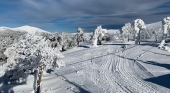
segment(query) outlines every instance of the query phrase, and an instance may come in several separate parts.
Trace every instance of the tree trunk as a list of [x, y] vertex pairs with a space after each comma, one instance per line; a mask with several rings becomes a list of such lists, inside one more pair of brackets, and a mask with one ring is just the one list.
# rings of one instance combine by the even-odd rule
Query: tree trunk
[[37, 82], [36, 89], [37, 87], [36, 92], [36, 93], [40, 93], [41, 89], [39, 88], [41, 88], [41, 84], [43, 71], [43, 67], [41, 66], [40, 65], [38, 71], [39, 69], [38, 73]]
[[34, 75], [34, 82], [33, 86], [35, 93], [37, 93], [37, 85], [38, 73], [38, 69], [36, 69]]
[[140, 34], [141, 31], [139, 29], [139, 46], [140, 44], [141, 37]]
[[128, 34], [128, 43], [130, 40], [130, 34]]

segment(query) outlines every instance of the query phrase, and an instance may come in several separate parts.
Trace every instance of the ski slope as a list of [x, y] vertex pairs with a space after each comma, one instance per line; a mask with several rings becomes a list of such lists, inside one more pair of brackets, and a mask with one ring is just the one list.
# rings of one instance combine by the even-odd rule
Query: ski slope
[[[90, 48], [89, 49], [90, 45], [86, 45], [64, 52], [65, 57], [66, 58], [62, 60], [66, 63], [66, 67], [55, 70], [50, 73], [44, 73], [42, 84], [42, 93], [170, 93], [170, 86], [165, 84], [161, 86], [161, 82], [168, 82], [169, 80], [168, 78], [163, 80], [159, 79], [159, 77], [166, 75], [170, 76], [170, 68], [166, 68], [169, 65], [167, 56], [169, 56], [170, 54], [165, 51], [159, 50], [156, 48], [157, 44], [151, 42], [148, 43], [144, 43], [141, 45], [137, 45], [129, 44], [125, 46], [124, 44], [108, 44], [102, 45], [97, 48]], [[157, 78], [160, 83], [153, 80]], [[163, 61], [157, 59], [167, 59]], [[165, 66], [160, 64], [167, 64]]]
[[[47, 72], [43, 72], [41, 91], [43, 93], [170, 93], [170, 86], [169, 82], [170, 74], [169, 52], [157, 49], [158, 43], [150, 41], [144, 42], [140, 45], [134, 45], [133, 40], [127, 44], [109, 44], [99, 45], [99, 47], [92, 47], [92, 45], [88, 43], [83, 43], [78, 47], [76, 47], [67, 51], [63, 52], [65, 58], [61, 59], [61, 61], [65, 62], [66, 66], [61, 68], [52, 70], [48, 70]], [[2, 82], [1, 85], [0, 90], [4, 90], [8, 91], [7, 89], [16, 93], [33, 93], [33, 86], [34, 78], [31, 74], [27, 79], [27, 83], [19, 85], [4, 85]], [[7, 65], [5, 65], [0, 67], [1, 71], [1, 75], [3, 75]]]

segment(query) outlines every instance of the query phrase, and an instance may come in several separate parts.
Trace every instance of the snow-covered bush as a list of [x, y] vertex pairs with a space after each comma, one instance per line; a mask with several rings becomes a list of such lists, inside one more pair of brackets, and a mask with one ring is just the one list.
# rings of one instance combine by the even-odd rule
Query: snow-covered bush
[[[25, 71], [26, 72], [30, 74], [31, 73], [38, 69], [39, 66], [42, 66], [46, 68], [51, 68], [55, 65], [56, 67], [57, 65], [55, 64], [59, 64], [58, 66], [62, 65], [61, 64], [64, 65], [64, 63], [59, 63], [62, 61], [58, 61], [56, 60], [63, 57], [63, 56], [60, 52], [58, 48], [53, 48], [49, 45], [48, 44], [48, 38], [47, 40], [41, 36], [34, 35], [28, 34], [25, 35], [20, 37], [18, 43], [14, 43], [11, 47], [7, 48], [5, 52], [3, 53], [8, 57], [7, 61], [9, 65], [8, 71], [9, 70], [16, 69]], [[13, 77], [15, 76], [13, 73]]]
[[57, 33], [53, 33], [55, 34], [49, 34], [47, 38], [46, 36], [46, 40], [48, 40], [48, 45], [49, 43], [50, 47], [54, 48], [58, 48], [61, 52], [62, 48], [62, 38], [61, 34]]
[[46, 38], [47, 41], [48, 39], [48, 44], [52, 47], [57, 48], [61, 51], [65, 51], [72, 48], [72, 47], [77, 46], [76, 39], [76, 38], [74, 34], [66, 33], [43, 33], [42, 36]]
[[65, 51], [74, 47], [75, 46], [77, 46], [76, 39], [74, 34], [67, 33], [63, 33], [61, 34], [62, 38], [62, 50]]
[[0, 31], [0, 37], [10, 37], [16, 39], [17, 39], [21, 36], [26, 34], [27, 32], [18, 31], [14, 31], [9, 29], [7, 29], [3, 31]]
[[14, 31], [7, 29], [3, 31], [0, 31], [0, 49], [1, 51], [5, 51], [6, 48], [15, 42], [17, 42], [19, 37], [25, 34], [26, 34], [26, 32]]
[[24, 32], [17, 31], [13, 31], [11, 30], [7, 29], [3, 31], [0, 31], [0, 65], [4, 65], [2, 64], [6, 63], [7, 57], [2, 53], [7, 49], [5, 48], [12, 46], [10, 45], [18, 41], [18, 38], [22, 35], [27, 34]]

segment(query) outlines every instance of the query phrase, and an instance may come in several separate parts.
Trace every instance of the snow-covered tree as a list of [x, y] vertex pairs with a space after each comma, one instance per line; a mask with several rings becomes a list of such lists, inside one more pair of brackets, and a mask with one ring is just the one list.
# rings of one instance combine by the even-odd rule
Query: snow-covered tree
[[16, 34], [13, 32], [15, 31], [9, 30], [8, 29], [4, 31], [0, 31], [0, 65], [4, 65], [2, 64], [6, 63], [6, 61], [7, 57], [3, 54], [7, 47], [8, 47], [12, 46], [10, 45], [18, 41], [18, 39], [21, 35], [25, 34], [25, 33], [17, 31], [16, 30]]
[[52, 47], [57, 48], [61, 51], [65, 51], [72, 48], [73, 47], [77, 45], [76, 38], [74, 34], [66, 33], [45, 33], [41, 35], [46, 38], [47, 41], [48, 39], [48, 44]]
[[59, 58], [63, 56], [59, 51], [59, 49], [57, 48], [53, 48], [49, 45], [48, 44], [48, 40], [46, 40], [40, 36], [33, 35], [29, 34], [26, 35], [21, 37], [19, 42], [12, 45], [12, 47], [7, 48], [5, 52], [6, 56], [10, 58], [7, 59], [11, 66], [11, 68], [19, 67], [19, 69], [27, 69], [27, 70], [36, 68], [41, 65], [46, 65], [46, 67], [50, 63], [54, 62], [55, 58]]
[[83, 30], [85, 29], [79, 28], [78, 28], [76, 36], [77, 40], [77, 44], [78, 46], [80, 42], [84, 41], [83, 34], [84, 36], [84, 31]]
[[160, 48], [164, 47], [164, 45], [168, 35], [169, 32], [170, 34], [170, 17], [165, 17], [162, 21], [162, 33], [163, 35], [162, 40], [159, 46], [157, 47]]
[[146, 26], [143, 20], [141, 19], [137, 19], [132, 22], [133, 29], [134, 27], [135, 39], [135, 44], [140, 44], [140, 34], [141, 30], [147, 29], [146, 28]]
[[128, 42], [129, 41], [129, 37], [130, 33], [134, 32], [133, 31], [133, 27], [132, 29], [131, 23], [126, 23], [120, 30], [121, 36], [122, 34], [123, 40], [124, 42]]
[[101, 43], [102, 38], [106, 32], [106, 30], [103, 30], [100, 24], [98, 27], [97, 25], [97, 29], [93, 32], [93, 45], [94, 47], [98, 47], [97, 44], [99, 41]]
[[155, 30], [154, 29], [152, 33], [155, 37], [155, 41], [160, 41], [163, 35], [162, 30], [162, 28], [159, 28]]
[[55, 34], [50, 34], [47, 36], [46, 37], [47, 42], [48, 40], [48, 45], [49, 45], [53, 48], [58, 48], [61, 52], [62, 48], [62, 37], [60, 33], [53, 33]]
[[17, 31], [13, 31], [11, 30], [7, 29], [3, 31], [0, 31], [0, 49], [1, 51], [5, 51], [7, 47], [8, 47], [15, 42], [17, 42], [19, 37], [22, 35], [27, 34], [24, 32]]
[[[11, 47], [7, 48], [4, 54], [8, 57], [7, 62], [9, 65], [9, 66], [8, 70], [17, 69], [19, 72], [24, 71], [24, 72], [29, 74], [34, 72], [36, 71], [35, 77], [38, 77], [38, 69], [39, 67], [43, 67], [45, 69], [49, 68], [56, 67], [64, 66], [65, 64], [61, 61], [57, 60], [59, 59], [63, 57], [64, 57], [60, 52], [58, 48], [52, 47], [47, 43], [51, 41], [48, 39], [46, 39], [41, 36], [34, 35], [28, 34], [25, 35], [20, 37], [19, 41], [18, 43], [14, 43]], [[11, 79], [12, 78], [16, 77], [17, 74], [18, 76], [18, 73], [11, 73], [12, 75]], [[35, 82], [37, 82], [36, 80]], [[36, 86], [36, 83], [35, 84]]]
[[63, 33], [61, 34], [62, 38], [62, 51], [65, 51], [72, 48], [77, 45], [76, 42], [76, 40], [75, 35], [68, 33]]

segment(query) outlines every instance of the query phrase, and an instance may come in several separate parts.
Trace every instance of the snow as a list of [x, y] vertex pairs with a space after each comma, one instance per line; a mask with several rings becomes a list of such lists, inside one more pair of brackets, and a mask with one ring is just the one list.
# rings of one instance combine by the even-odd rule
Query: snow
[[25, 31], [31, 34], [35, 34], [37, 32], [43, 32], [47, 33], [47, 31], [34, 27], [32, 27], [27, 25], [25, 26], [24, 26], [13, 28], [13, 30], [20, 31]]
[[[170, 62], [169, 64], [170, 56], [170, 52], [158, 49], [157, 47], [159, 43], [155, 42], [151, 39], [150, 40], [143, 42], [139, 45], [135, 45], [133, 41], [125, 43], [111, 43], [109, 42], [103, 45], [98, 45], [98, 47], [92, 47], [91, 42], [80, 43], [80, 47], [74, 47], [74, 48], [64, 52], [62, 52], [65, 58], [59, 60], [58, 63], [61, 67], [56, 69], [52, 69], [49, 71], [43, 73], [41, 84], [41, 93], [170, 93], [170, 84], [167, 82], [170, 82], [169, 77], [170, 79]], [[0, 66], [0, 92], [6, 88], [11, 89], [16, 93], [33, 93], [33, 87], [34, 77], [31, 75], [28, 76], [26, 84], [18, 85], [12, 85], [12, 86], [2, 83], [2, 77], [5, 72], [7, 68], [7, 64], [3, 65], [5, 66]], [[114, 31], [116, 30], [107, 30], [108, 33]], [[150, 28], [156, 24], [149, 24]], [[165, 47], [165, 50], [168, 50], [168, 47]]]
[[149, 29], [154, 29], [154, 30], [158, 29], [162, 27], [162, 22], [160, 21], [158, 22], [153, 23], [149, 24], [146, 24], [146, 28]]
[[[78, 47], [75, 49], [64, 53], [65, 57], [64, 61], [66, 64], [66, 66], [58, 70], [54, 70], [51, 74], [45, 74], [43, 78], [42, 90], [45, 91], [42, 93], [53, 93], [57, 92], [68, 93], [72, 93], [72, 91], [67, 88], [73, 87], [77, 88], [82, 91], [86, 91], [94, 93], [117, 93], [115, 92], [122, 93], [130, 93], [128, 92], [137, 93], [137, 92], [144, 93], [163, 93], [170, 92], [169, 88], [165, 85], [161, 85], [160, 83], [153, 82], [149, 79], [155, 78], [156, 79], [160, 77], [170, 73], [170, 68], [167, 68], [170, 63], [168, 63], [169, 58], [167, 58], [168, 52], [162, 51], [153, 46], [156, 45], [151, 42], [146, 45], [146, 41], [143, 45], [136, 45], [130, 44], [126, 45], [125, 49], [123, 48], [124, 44], [102, 45], [96, 48], [84, 48]], [[167, 67], [162, 65], [160, 64], [167, 64]], [[163, 82], [165, 80], [159, 80]]]
[[1, 28], [0, 26], [0, 31], [8, 29], [11, 29], [8, 27], [2, 26]]
[[107, 33], [113, 33], [116, 34], [121, 32], [117, 29], [109, 29], [108, 28]]
[[37, 32], [43, 33], [41, 32], [47, 33], [51, 33], [49, 32], [48, 32], [39, 28], [27, 25], [23, 26], [14, 28], [4, 27], [0, 27], [0, 31], [9, 30], [7, 29], [14, 31], [21, 31], [28, 32], [30, 34], [35, 34]]
[[[96, 93], [128, 93], [130, 92], [135, 93], [139, 92], [140, 93], [166, 93], [170, 92], [169, 86], [168, 86], [159, 82], [165, 82], [169, 80], [169, 79], [162, 80], [161, 77], [165, 78], [169, 76], [170, 71], [169, 64], [170, 66], [169, 60], [170, 60], [168, 56], [170, 55], [167, 51], [160, 50], [156, 47], [156, 43], [152, 42], [144, 42], [140, 45], [135, 45], [130, 43], [125, 45], [123, 44], [110, 44], [100, 45], [96, 48], [86, 48], [92, 46], [89, 44], [84, 44], [88, 47], [77, 47], [71, 50], [64, 52], [63, 53], [65, 57], [62, 61], [65, 62], [65, 67], [61, 67], [60, 69], [55, 69], [50, 73], [44, 73], [42, 79], [42, 83], [41, 87], [42, 93], [79, 93], [80, 91], [83, 93], [91, 93], [89, 92]], [[32, 85], [28, 84], [29, 85], [21, 85], [13, 87], [13, 90], [17, 93], [22, 93], [23, 90], [26, 93], [30, 93]], [[33, 78], [29, 77], [27, 80], [27, 82], [33, 81]], [[158, 82], [153, 81], [155, 78]], [[27, 90], [24, 89], [28, 86]]]

